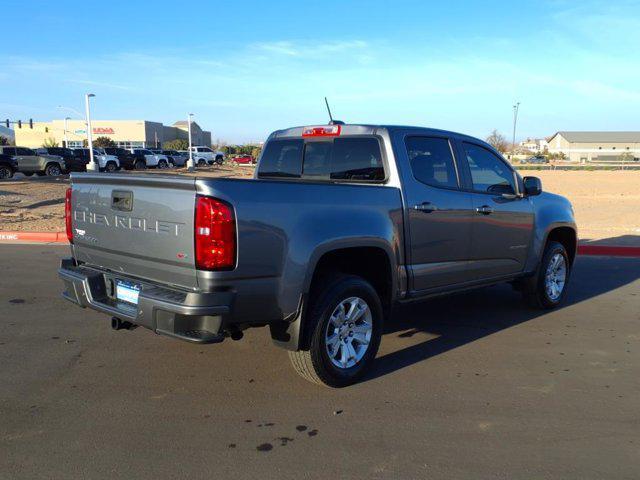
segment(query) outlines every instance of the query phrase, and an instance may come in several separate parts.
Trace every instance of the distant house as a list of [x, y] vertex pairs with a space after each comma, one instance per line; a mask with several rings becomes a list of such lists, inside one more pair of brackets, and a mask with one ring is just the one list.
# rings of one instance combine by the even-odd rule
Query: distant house
[[534, 139], [528, 138], [519, 144], [521, 150], [526, 150], [533, 153], [540, 153], [545, 150], [548, 142], [544, 139]]
[[640, 158], [640, 132], [592, 131], [559, 131], [548, 139], [548, 153], [564, 153], [570, 161], [585, 163], [589, 162], [621, 160], [623, 158]]

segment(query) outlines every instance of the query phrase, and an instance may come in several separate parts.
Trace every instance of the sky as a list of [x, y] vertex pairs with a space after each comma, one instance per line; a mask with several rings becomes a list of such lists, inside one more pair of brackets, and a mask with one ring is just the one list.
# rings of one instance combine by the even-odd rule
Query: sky
[[324, 96], [329, 98], [334, 117], [349, 123], [420, 125], [457, 131], [484, 138], [495, 128], [511, 139], [514, 102], [520, 102], [517, 138], [548, 136], [559, 130], [638, 130], [640, 105], [640, 0], [578, 1], [446, 1], [264, 1], [135, 1], [85, 2], [64, 0], [3, 0], [0, 51], [0, 118], [46, 120], [76, 115], [58, 106], [84, 111], [84, 93], [93, 92], [92, 119], [152, 119], [169, 125], [193, 112], [199, 125], [212, 132], [212, 137], [232, 144], [264, 140], [273, 129], [327, 122]]

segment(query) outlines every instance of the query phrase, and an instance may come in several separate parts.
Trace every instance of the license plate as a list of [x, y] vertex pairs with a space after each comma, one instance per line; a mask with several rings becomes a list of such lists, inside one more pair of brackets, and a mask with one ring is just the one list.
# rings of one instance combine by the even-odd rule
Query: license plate
[[120, 280], [116, 280], [116, 298], [122, 301], [133, 304], [137, 304], [140, 290], [140, 285]]

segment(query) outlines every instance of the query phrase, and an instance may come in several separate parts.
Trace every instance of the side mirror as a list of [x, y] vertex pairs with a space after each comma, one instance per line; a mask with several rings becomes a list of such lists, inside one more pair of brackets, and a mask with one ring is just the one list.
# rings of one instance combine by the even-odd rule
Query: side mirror
[[542, 185], [541, 181], [538, 177], [528, 176], [523, 178], [524, 190], [524, 194], [527, 196], [534, 196], [542, 194]]

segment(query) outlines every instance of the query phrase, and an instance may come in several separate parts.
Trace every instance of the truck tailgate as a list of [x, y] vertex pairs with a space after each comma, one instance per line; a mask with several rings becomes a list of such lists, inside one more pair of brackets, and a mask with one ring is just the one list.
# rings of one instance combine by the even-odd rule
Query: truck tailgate
[[80, 262], [126, 275], [191, 289], [197, 288], [194, 251], [193, 226], [194, 222], [195, 182], [193, 178], [155, 175], [95, 174], [73, 174], [72, 179], [72, 225], [74, 237], [74, 257]]

